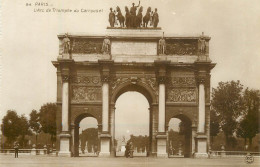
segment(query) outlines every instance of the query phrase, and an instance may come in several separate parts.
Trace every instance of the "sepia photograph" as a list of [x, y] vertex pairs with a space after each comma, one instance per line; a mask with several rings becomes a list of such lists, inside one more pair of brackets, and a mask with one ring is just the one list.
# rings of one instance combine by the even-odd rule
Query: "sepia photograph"
[[1, 0], [0, 6], [0, 167], [76, 167], [80, 166], [95, 167], [105, 166], [110, 167], [183, 167], [220, 166], [235, 167], [260, 166], [260, 30], [260, 0], [104, 0], [41, 0]]

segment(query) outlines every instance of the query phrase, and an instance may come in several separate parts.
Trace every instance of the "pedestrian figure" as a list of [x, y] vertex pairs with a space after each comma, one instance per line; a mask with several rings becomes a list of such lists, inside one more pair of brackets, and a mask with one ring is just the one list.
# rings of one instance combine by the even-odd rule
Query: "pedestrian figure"
[[15, 148], [15, 158], [18, 158], [19, 147], [18, 143], [15, 143], [14, 150]]
[[134, 147], [132, 142], [130, 142], [129, 146], [130, 158], [133, 158]]
[[129, 143], [128, 141], [125, 147], [125, 157], [128, 158], [129, 156]]

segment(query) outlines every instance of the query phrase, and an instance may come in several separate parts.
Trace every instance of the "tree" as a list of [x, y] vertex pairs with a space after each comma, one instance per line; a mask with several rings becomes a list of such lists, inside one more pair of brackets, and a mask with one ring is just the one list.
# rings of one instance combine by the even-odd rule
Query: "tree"
[[36, 147], [37, 145], [37, 139], [38, 135], [41, 131], [40, 117], [39, 113], [35, 110], [32, 110], [31, 114], [30, 112], [30, 118], [29, 123], [30, 127], [34, 133], [35, 135], [36, 143]]
[[231, 81], [229, 82], [219, 82], [219, 84], [217, 88], [213, 88], [212, 97], [212, 107], [215, 112], [219, 115], [220, 121], [220, 126], [223, 131], [225, 135], [226, 141], [226, 143], [229, 147], [230, 143], [230, 142], [229, 138], [233, 137], [233, 135], [237, 127], [237, 121], [239, 117], [239, 116], [243, 115], [243, 111], [244, 107], [242, 95], [243, 85], [240, 84], [240, 81]]
[[15, 140], [16, 140], [20, 133], [20, 128], [19, 121], [20, 119], [16, 112], [17, 111], [12, 110], [8, 110], [6, 115], [2, 120], [1, 130], [3, 135], [6, 137], [7, 137], [7, 143], [11, 145], [12, 145]]
[[259, 109], [260, 95], [258, 90], [250, 90], [247, 88], [244, 92], [245, 111], [245, 114], [243, 118], [239, 124], [238, 130], [237, 131], [237, 135], [240, 137], [244, 138], [246, 145], [247, 137], [249, 140], [249, 147], [251, 147], [253, 137], [255, 137], [259, 130], [258, 131], [259, 121]]
[[20, 134], [19, 142], [21, 147], [22, 145], [22, 148], [26, 146], [27, 142], [27, 139], [24, 137], [27, 135], [31, 135], [31, 132], [29, 128], [29, 124], [28, 119], [24, 116], [26, 115], [22, 115], [19, 119], [17, 124], [19, 125], [19, 136]]
[[149, 151], [149, 137], [147, 135], [143, 136], [142, 135], [136, 136], [135, 137], [132, 133], [130, 136], [130, 139], [128, 141], [132, 142], [134, 147], [135, 148], [139, 151], [143, 152], [146, 148], [147, 150], [145, 151]]
[[56, 117], [57, 107], [55, 103], [49, 103], [42, 105], [39, 113], [40, 119], [41, 120], [39, 120], [42, 127], [41, 128], [43, 132], [48, 133], [51, 135], [52, 147], [53, 145], [53, 143], [56, 139]]
[[211, 110], [210, 113], [210, 131], [211, 141], [213, 144], [213, 138], [218, 135], [220, 128], [219, 122], [219, 118], [216, 113], [215, 111]]

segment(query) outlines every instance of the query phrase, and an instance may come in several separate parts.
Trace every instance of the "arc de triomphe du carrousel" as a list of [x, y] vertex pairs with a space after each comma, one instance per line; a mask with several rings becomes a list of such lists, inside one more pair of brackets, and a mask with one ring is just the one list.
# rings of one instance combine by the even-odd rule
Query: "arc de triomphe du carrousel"
[[[109, 14], [109, 21], [110, 25], [106, 30], [106, 35], [89, 35], [68, 33], [58, 35], [59, 43], [59, 54], [57, 60], [52, 62], [57, 69], [57, 101], [58, 109], [56, 117], [57, 127], [57, 146], [58, 156], [79, 156], [79, 122], [86, 117], [92, 117], [96, 119], [98, 123], [98, 137], [100, 142], [99, 149], [99, 156], [115, 156], [115, 103], [118, 97], [122, 94], [129, 91], [136, 91], [144, 95], [147, 99], [149, 103], [149, 147], [147, 150], [147, 156], [167, 157], [167, 130], [169, 122], [171, 118], [177, 118], [184, 122], [187, 128], [185, 130], [185, 145], [184, 156], [189, 157], [208, 157], [208, 150], [210, 143], [209, 125], [210, 109], [210, 71], [216, 65], [209, 59], [209, 45], [210, 37], [203, 34], [199, 36], [168, 36], [164, 35], [162, 28], [158, 27], [159, 15], [156, 8], [151, 17], [151, 8], [147, 8], [146, 15], [140, 17], [139, 12], [143, 10], [143, 7], [139, 7], [139, 11], [136, 15], [137, 6], [133, 6], [127, 11], [124, 17], [119, 7], [115, 12], [111, 11]], [[116, 28], [115, 23], [118, 19], [118, 24]]]

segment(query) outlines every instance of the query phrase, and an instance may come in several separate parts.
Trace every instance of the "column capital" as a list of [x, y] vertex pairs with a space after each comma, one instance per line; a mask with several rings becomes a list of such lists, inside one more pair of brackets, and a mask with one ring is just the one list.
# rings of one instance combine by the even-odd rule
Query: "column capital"
[[70, 76], [67, 74], [63, 74], [61, 75], [62, 79], [62, 82], [69, 82]]
[[196, 78], [197, 84], [205, 84], [206, 80], [206, 77], [201, 76], [197, 76]]
[[165, 76], [158, 76], [157, 78], [157, 82], [160, 84], [165, 84], [167, 79], [167, 77]]
[[75, 129], [75, 124], [71, 124], [70, 127], [71, 129]]
[[110, 78], [112, 78], [108, 75], [101, 75], [101, 82], [104, 83], [109, 83], [110, 82]]

